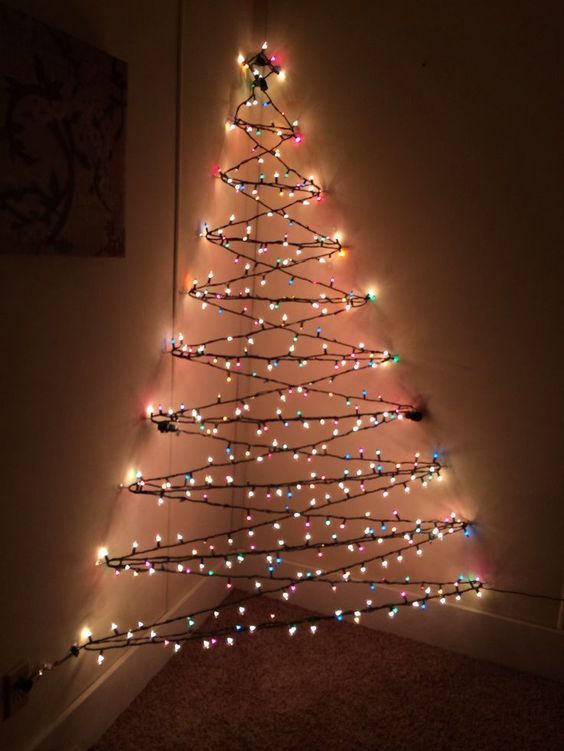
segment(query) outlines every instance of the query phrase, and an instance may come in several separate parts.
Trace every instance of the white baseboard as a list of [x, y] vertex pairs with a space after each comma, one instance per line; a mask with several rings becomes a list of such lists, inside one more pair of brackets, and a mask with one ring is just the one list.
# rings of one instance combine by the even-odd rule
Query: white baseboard
[[[171, 650], [152, 648], [126, 650], [99, 678], [71, 703], [67, 709], [30, 745], [29, 751], [86, 751], [93, 746], [147, 684], [164, 666], [173, 654]], [[163, 615], [163, 619], [172, 618], [183, 612], [191, 612], [215, 605], [225, 596], [225, 590], [219, 582], [213, 582], [203, 577], [173, 608]]]
[[[401, 636], [518, 670], [532, 673], [553, 680], [564, 681], [564, 631], [498, 615], [481, 610], [476, 610], [450, 600], [445, 607], [437, 604], [426, 609], [402, 608], [394, 620], [387, 617], [386, 610], [362, 616], [362, 625], [367, 627]], [[348, 604], [341, 588], [338, 602], [334, 604], [328, 594], [327, 585], [313, 583], [299, 587], [291, 597], [289, 602], [319, 613], [332, 614], [335, 607], [344, 608], [357, 607], [353, 599]], [[395, 595], [391, 600], [401, 600], [400, 589], [396, 587], [379, 585], [377, 589]], [[309, 567], [285, 559], [290, 571]], [[378, 597], [371, 596], [376, 604]]]

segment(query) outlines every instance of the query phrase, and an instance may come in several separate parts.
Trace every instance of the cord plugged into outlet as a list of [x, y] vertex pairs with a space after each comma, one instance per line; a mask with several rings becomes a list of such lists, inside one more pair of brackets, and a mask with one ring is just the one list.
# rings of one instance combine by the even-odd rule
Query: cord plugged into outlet
[[20, 710], [27, 703], [30, 692], [33, 686], [33, 682], [29, 675], [31, 674], [28, 662], [22, 662], [17, 664], [14, 668], [3, 676], [2, 683], [2, 704], [3, 718], [7, 720]]

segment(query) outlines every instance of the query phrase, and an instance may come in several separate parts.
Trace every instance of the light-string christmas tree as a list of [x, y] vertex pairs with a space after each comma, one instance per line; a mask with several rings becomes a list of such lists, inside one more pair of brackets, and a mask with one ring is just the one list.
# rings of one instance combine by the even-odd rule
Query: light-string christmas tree
[[[373, 293], [359, 294], [339, 288], [331, 272], [334, 262], [346, 254], [339, 238], [314, 230], [303, 216], [325, 197], [313, 178], [302, 175], [290, 164], [285, 152], [301, 144], [303, 135], [269, 96], [269, 82], [282, 72], [264, 45], [260, 53], [239, 61], [251, 90], [227, 124], [227, 129], [243, 131], [250, 146], [250, 155], [229, 169], [216, 168], [215, 174], [250, 212], [240, 220], [233, 214], [219, 227], [203, 226], [202, 236], [232, 259], [232, 277], [216, 281], [212, 271], [204, 283], [196, 281], [185, 291], [202, 309], [240, 318], [242, 330], [191, 344], [181, 335], [172, 340], [172, 356], [223, 374], [230, 394], [215, 395], [199, 406], [181, 404], [178, 409], [148, 408], [149, 417], [160, 432], [189, 435], [222, 451], [198, 466], [159, 477], [138, 477], [129, 489], [140, 496], [156, 496], [159, 505], [171, 500], [240, 512], [240, 522], [210, 535], [164, 542], [159, 536], [148, 548], [134, 543], [131, 550], [120, 556], [102, 555], [108, 567], [135, 575], [171, 574], [222, 579], [227, 590], [238, 586], [229, 606], [238, 605], [238, 622], [222, 620], [226, 604], [123, 630], [113, 623], [111, 634], [96, 639], [89, 632], [68, 654], [96, 650], [101, 664], [104, 651], [160, 643], [177, 649], [187, 640], [199, 640], [207, 649], [218, 643], [234, 644], [237, 639], [266, 628], [285, 628], [292, 636], [304, 623], [313, 634], [323, 620], [352, 618], [358, 623], [363, 614], [383, 610], [392, 618], [404, 607], [425, 609], [433, 599], [441, 603], [469, 592], [481, 595], [482, 582], [475, 577], [431, 582], [409, 576], [385, 577], [388, 567], [410, 557], [416, 560], [427, 546], [455, 533], [468, 534], [468, 523], [454, 514], [442, 519], [406, 518], [396, 510], [381, 514], [382, 499], [441, 479], [441, 465], [436, 454], [430, 459], [390, 460], [373, 444], [385, 424], [421, 420], [424, 414], [414, 406], [386, 399], [358, 384], [399, 360], [394, 354], [343, 341], [346, 328], [340, 317], [376, 298]], [[313, 586], [326, 587], [334, 603], [339, 593], [354, 594], [355, 606], [335, 607], [332, 613], [288, 621], [273, 612], [268, 622], [250, 622], [245, 605], [263, 593], [288, 600], [293, 593]]]

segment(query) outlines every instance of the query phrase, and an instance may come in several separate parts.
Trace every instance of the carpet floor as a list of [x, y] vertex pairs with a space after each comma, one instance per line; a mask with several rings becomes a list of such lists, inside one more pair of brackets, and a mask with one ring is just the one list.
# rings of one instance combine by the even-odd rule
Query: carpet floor
[[[351, 749], [378, 751], [558, 751], [564, 748], [564, 685], [453, 653], [390, 634], [346, 623], [329, 622], [321, 624], [315, 637], [301, 628], [292, 638], [284, 631], [273, 630], [239, 638], [235, 647], [218, 646], [208, 651], [196, 642], [186, 644], [151, 681], [91, 751], [343, 751]], [[262, 597], [247, 608], [257, 620], [267, 618], [273, 603]], [[307, 613], [300, 608], [280, 602], [278, 612], [294, 619]]]

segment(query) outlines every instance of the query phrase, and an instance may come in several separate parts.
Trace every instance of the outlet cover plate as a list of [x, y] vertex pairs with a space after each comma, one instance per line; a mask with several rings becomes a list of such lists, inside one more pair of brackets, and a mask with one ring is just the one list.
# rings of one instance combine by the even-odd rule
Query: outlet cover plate
[[22, 661], [2, 677], [2, 702], [3, 718], [7, 720], [27, 704], [29, 697], [29, 693], [17, 688], [18, 681], [28, 678], [30, 674], [29, 662]]

